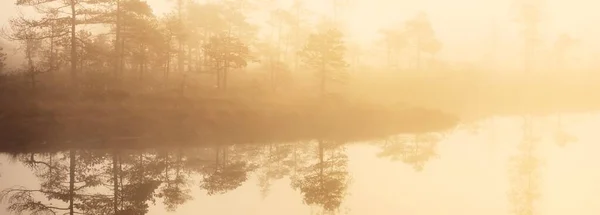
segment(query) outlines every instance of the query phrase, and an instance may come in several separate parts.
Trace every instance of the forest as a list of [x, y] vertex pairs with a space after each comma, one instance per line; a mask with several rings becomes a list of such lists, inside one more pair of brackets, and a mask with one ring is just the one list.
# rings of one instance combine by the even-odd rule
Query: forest
[[[600, 64], [578, 62], [576, 56], [586, 55], [580, 47], [592, 48], [591, 41], [580, 40], [576, 33], [542, 31], [547, 20], [541, 0], [515, 0], [511, 12], [511, 27], [518, 35], [509, 42], [520, 51], [509, 51], [510, 58], [496, 59], [501, 45], [495, 42], [504, 29], [497, 29], [490, 23], [490, 47], [476, 47], [484, 62], [455, 62], [451, 57], [466, 53], [446, 42], [448, 24], [426, 11], [418, 11], [390, 21], [396, 24], [379, 28], [370, 42], [358, 42], [350, 29], [360, 19], [344, 20], [350, 16], [344, 13], [353, 1], [328, 0], [321, 3], [330, 7], [323, 15], [310, 10], [309, 0], [280, 0], [12, 0], [18, 12], [5, 23], [0, 34], [0, 155], [25, 167], [40, 184], [34, 189], [18, 186], [2, 188], [0, 201], [11, 213], [142, 215], [158, 202], [170, 212], [198, 197], [225, 194], [256, 178], [261, 195], [267, 196], [274, 180], [289, 179], [289, 187], [300, 193], [303, 203], [335, 214], [341, 207], [351, 180], [347, 149], [357, 143], [377, 147], [376, 157], [403, 162], [419, 173], [437, 154], [437, 143], [458, 128], [469, 131], [470, 121], [493, 123], [496, 116], [523, 116], [523, 129], [516, 152], [510, 159], [510, 176], [513, 183], [508, 192], [517, 214], [533, 214], [532, 203], [538, 196], [539, 161], [533, 152], [538, 141], [531, 117], [557, 114], [557, 145], [563, 147], [576, 139], [562, 130], [561, 114], [600, 110], [599, 90]], [[455, 33], [479, 30], [454, 28]], [[204, 194], [191, 193], [192, 188], [199, 188]]]
[[419, 12], [391, 27], [379, 29], [377, 41], [373, 42], [382, 53], [375, 62], [366, 55], [374, 50], [348, 39], [347, 24], [339, 16], [346, 6], [339, 1], [325, 2], [334, 8], [327, 16], [317, 16], [306, 8], [302, 1], [294, 1], [286, 7], [273, 6], [275, 1], [262, 0], [200, 1], [172, 0], [173, 11], [159, 16], [145, 0], [17, 0], [19, 13], [9, 20], [2, 32], [5, 46], [18, 50], [18, 54], [8, 54], [5, 48], [0, 57], [0, 94], [2, 119], [0, 136], [3, 148], [25, 150], [43, 145], [72, 144], [102, 146], [114, 139], [173, 140], [186, 143], [202, 138], [206, 142], [250, 142], [281, 141], [348, 136], [359, 139], [446, 126], [460, 120], [471, 120], [496, 114], [549, 113], [560, 111], [588, 111], [600, 107], [595, 93], [599, 76], [592, 72], [581, 75], [569, 75], [569, 53], [580, 41], [567, 34], [561, 34], [553, 46], [551, 65], [539, 60], [539, 27], [542, 22], [539, 2], [523, 0], [515, 7], [515, 28], [521, 29], [520, 39], [523, 45], [522, 65], [517, 73], [488, 72], [502, 67], [490, 63], [487, 67], [455, 66], [436, 56], [444, 48], [427, 13]]
[[[405, 131], [419, 130], [433, 126], [443, 127], [457, 120], [453, 116], [437, 111], [400, 103], [390, 106], [348, 97], [344, 93], [352, 68], [348, 58], [349, 49], [344, 41], [344, 35], [333, 20], [321, 20], [317, 26], [307, 26], [300, 1], [291, 9], [271, 11], [271, 37], [258, 37], [258, 27], [248, 21], [248, 14], [257, 9], [259, 2], [227, 1], [208, 3], [178, 0], [173, 12], [161, 17], [155, 15], [148, 3], [138, 0], [72, 1], [16, 1], [18, 7], [30, 9], [39, 16], [32, 18], [23, 12], [9, 21], [9, 27], [3, 30], [5, 38], [17, 44], [23, 55], [23, 63], [17, 67], [3, 66], [1, 92], [3, 118], [1, 127], [2, 149], [16, 151], [77, 144], [81, 146], [105, 146], [114, 140], [130, 139], [145, 143], [165, 141], [192, 142], [200, 138], [205, 142], [248, 142], [287, 141], [304, 139], [346, 136], [350, 134], [359, 139]], [[423, 38], [423, 53], [439, 46], [425, 15], [421, 14], [412, 21], [414, 38]], [[2, 60], [8, 59], [4, 53]]]

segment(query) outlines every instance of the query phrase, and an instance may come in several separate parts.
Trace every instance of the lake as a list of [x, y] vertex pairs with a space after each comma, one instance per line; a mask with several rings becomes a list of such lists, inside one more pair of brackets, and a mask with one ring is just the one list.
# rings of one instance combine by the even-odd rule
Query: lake
[[[600, 135], [600, 114], [494, 117], [467, 124], [460, 124], [451, 130], [416, 134], [403, 134], [362, 142], [345, 142], [333, 140], [317, 140], [287, 143], [223, 145], [199, 148], [187, 147], [169, 147], [133, 150], [113, 149], [98, 150], [69, 149], [34, 154], [0, 155], [0, 188], [6, 196], [0, 207], [4, 215], [12, 199], [13, 208], [32, 208], [39, 211], [59, 211], [62, 215], [68, 207], [67, 200], [73, 197], [75, 211], [90, 214], [112, 214], [116, 208], [122, 214], [179, 214], [184, 215], [207, 214], [306, 215], [310, 214], [393, 215], [402, 214], [425, 215], [444, 214], [481, 215], [512, 214], [527, 215], [600, 214], [600, 205], [596, 201], [600, 196], [600, 172], [597, 167]], [[71, 175], [75, 182], [69, 184]]]

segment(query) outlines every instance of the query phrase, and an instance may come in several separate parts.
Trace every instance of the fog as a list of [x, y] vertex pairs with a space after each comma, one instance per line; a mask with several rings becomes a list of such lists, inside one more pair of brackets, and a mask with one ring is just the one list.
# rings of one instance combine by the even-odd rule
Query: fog
[[[340, 18], [344, 24], [347, 35], [347, 40], [356, 42], [364, 46], [371, 46], [380, 36], [379, 29], [389, 27], [398, 26], [419, 12], [426, 12], [430, 18], [437, 36], [443, 41], [444, 47], [439, 54], [440, 58], [449, 62], [474, 64], [480, 66], [489, 66], [491, 60], [495, 68], [486, 71], [496, 71], [517, 70], [521, 68], [520, 57], [522, 46], [522, 41], [520, 33], [522, 26], [515, 22], [516, 13], [515, 6], [519, 0], [508, 1], [492, 0], [488, 1], [466, 0], [449, 1], [441, 0], [408, 1], [378, 0], [373, 1], [359, 0], [337, 0], [342, 7], [340, 11]], [[580, 69], [598, 68], [600, 56], [600, 30], [596, 26], [600, 20], [600, 16], [596, 10], [600, 4], [594, 1], [576, 0], [571, 1], [549, 0], [541, 0], [542, 10], [539, 51], [541, 55], [549, 55], [555, 42], [560, 34], [568, 34], [582, 42], [570, 54], [571, 65]], [[321, 16], [331, 16], [333, 9], [333, 1], [308, 0], [302, 1], [317, 20]], [[156, 14], [164, 14], [170, 12], [175, 5], [174, 1], [162, 0], [147, 0]], [[16, 15], [17, 8], [11, 0], [1, 1], [0, 23], [4, 23], [12, 16]], [[292, 0], [266, 0], [266, 7], [262, 8], [266, 11], [281, 7], [288, 7], [292, 4]], [[366, 51], [370, 55], [377, 54], [382, 55], [375, 49]], [[255, 23], [261, 23], [265, 16], [255, 19]], [[490, 59], [490, 52], [494, 52], [494, 60]], [[539, 59], [544, 62], [549, 59]]]
[[[132, 215], [173, 213], [194, 215], [201, 211], [217, 214], [320, 214], [441, 214], [502, 214], [531, 215], [579, 210], [580, 214], [597, 214], [598, 207], [583, 202], [593, 202], [598, 175], [580, 167], [588, 167], [582, 159], [593, 159], [599, 137], [596, 131], [600, 106], [600, 73], [600, 3], [592, 1], [530, 0], [425, 0], [421, 1], [343, 0], [1, 0], [0, 9], [0, 213], [21, 214], [81, 214]], [[265, 201], [271, 188], [280, 195], [275, 203]], [[546, 172], [544, 157], [555, 161]], [[558, 179], [576, 182], [576, 190]], [[546, 177], [548, 184], [538, 182]]]

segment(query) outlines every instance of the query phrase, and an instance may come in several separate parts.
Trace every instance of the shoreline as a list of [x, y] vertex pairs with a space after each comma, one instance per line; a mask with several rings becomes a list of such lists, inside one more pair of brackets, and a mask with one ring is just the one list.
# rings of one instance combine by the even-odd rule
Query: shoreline
[[49, 148], [80, 147], [150, 147], [165, 144], [197, 145], [214, 144], [289, 142], [313, 139], [324, 139], [342, 141], [354, 141], [367, 140], [402, 133], [424, 132], [449, 129], [458, 123], [458, 117], [439, 111], [415, 107], [393, 108], [364, 103], [349, 103], [329, 101], [315, 102], [297, 102], [293, 104], [280, 104], [273, 102], [256, 102], [252, 104], [237, 100], [228, 100], [222, 104], [187, 101], [182, 100], [177, 103], [165, 103], [161, 104], [150, 101], [128, 100], [117, 102], [66, 102], [35, 99], [35, 102], [26, 105], [0, 108], [2, 115], [0, 122], [0, 151], [17, 151], [44, 150]]

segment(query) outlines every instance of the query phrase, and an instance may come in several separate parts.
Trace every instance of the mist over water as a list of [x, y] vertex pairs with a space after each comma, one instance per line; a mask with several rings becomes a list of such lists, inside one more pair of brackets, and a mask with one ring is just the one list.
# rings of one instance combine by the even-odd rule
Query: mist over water
[[600, 58], [599, 3], [579, 0], [446, 1], [286, 0], [9, 0], [0, 2], [0, 210], [0, 214], [138, 215], [149, 214], [390, 214], [515, 214], [519, 215], [598, 214], [600, 208], [595, 202], [599, 177], [594, 168], [600, 105]]
[[[579, 214], [596, 214], [600, 209], [593, 201], [599, 175], [594, 173], [594, 152], [598, 148], [594, 143], [598, 136], [591, 127], [600, 125], [597, 115], [563, 115], [560, 127], [556, 116], [538, 117], [497, 117], [459, 126], [451, 131], [396, 135], [381, 139], [356, 143], [336, 144], [319, 140], [294, 143], [279, 143], [256, 145], [233, 145], [203, 148], [169, 148], [145, 150], [117, 150], [121, 156], [125, 188], [135, 182], [128, 179], [142, 165], [146, 172], [144, 176], [163, 180], [155, 192], [166, 192], [165, 187], [173, 186], [181, 188], [179, 195], [187, 196], [184, 201], [168, 200], [177, 196], [154, 197], [157, 204], [149, 204], [147, 214], [165, 214], [170, 206], [173, 214], [195, 214], [200, 210], [210, 213], [227, 214], [245, 213], [250, 214], [306, 214], [319, 213], [360, 214], [372, 213], [381, 214], [413, 213], [418, 214], [457, 213], [468, 214], [561, 214], [575, 211]], [[40, 186], [41, 180], [32, 174], [34, 170], [25, 166], [30, 154], [13, 156], [4, 155], [2, 161], [2, 189], [18, 185], [33, 189]], [[107, 153], [99, 150], [78, 150], [78, 159], [87, 160], [86, 156]], [[33, 153], [39, 161], [48, 160], [48, 154]], [[159, 165], [163, 162], [171, 163], [169, 173]], [[111, 194], [106, 189], [94, 188], [89, 191]], [[167, 174], [172, 177], [181, 177], [172, 181], [165, 178]], [[111, 155], [103, 163], [110, 166]], [[215, 177], [221, 177], [220, 182], [211, 180]], [[319, 158], [322, 149], [324, 160]], [[143, 162], [134, 158], [145, 158]], [[241, 164], [246, 168], [234, 167]], [[165, 155], [173, 156], [165, 160]], [[54, 157], [61, 157], [59, 152]]]

